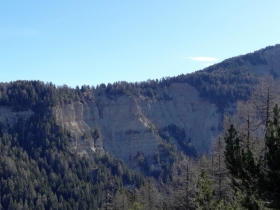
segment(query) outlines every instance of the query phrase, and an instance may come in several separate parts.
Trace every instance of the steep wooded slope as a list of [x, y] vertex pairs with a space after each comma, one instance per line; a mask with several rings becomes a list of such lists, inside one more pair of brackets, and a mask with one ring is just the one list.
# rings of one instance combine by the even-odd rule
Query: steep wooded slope
[[[62, 103], [72, 103], [72, 101], [83, 101], [85, 96], [80, 91], [67, 88], [66, 87], [58, 88], [51, 84], [47, 84], [37, 81], [17, 81], [0, 85], [0, 178], [0, 209], [98, 209], [104, 203], [105, 197], [105, 190], [110, 183], [112, 195], [125, 184], [130, 184], [139, 185], [142, 178], [126, 167], [123, 161], [118, 160], [107, 153], [97, 153], [93, 156], [89, 157], [79, 155], [69, 143], [74, 138], [69, 131], [58, 124], [51, 112], [50, 107]], [[100, 134], [96, 131], [92, 131], [93, 137], [98, 138]]]
[[[139, 153], [143, 155], [149, 165], [153, 164], [156, 149], [164, 155], [162, 144], [165, 140], [174, 144], [188, 155], [193, 155], [197, 152], [207, 153], [211, 146], [212, 139], [216, 137], [220, 130], [224, 111], [234, 113], [236, 100], [243, 100], [249, 97], [260, 76], [271, 73], [275, 76], [280, 75], [280, 46], [276, 45], [249, 54], [228, 59], [223, 62], [194, 73], [170, 78], [166, 78], [139, 83], [130, 83], [122, 82], [106, 85], [102, 84], [92, 90], [94, 101], [77, 102], [54, 107], [53, 112], [59, 122], [80, 136], [99, 126], [102, 136], [103, 143], [95, 142], [97, 148], [103, 147], [106, 151], [123, 160], [131, 167], [137, 167], [139, 163], [138, 159]], [[174, 135], [172, 131], [163, 128], [170, 127], [184, 131], [184, 138]]]
[[[275, 77], [280, 75], [280, 46], [276, 45], [249, 54], [228, 59], [220, 63], [194, 73], [158, 80], [150, 80], [146, 82], [134, 83], [120, 82], [112, 84], [102, 84], [94, 89], [84, 85], [80, 88], [72, 89], [65, 86], [57, 88], [52, 83], [38, 85], [38, 82], [28, 87], [22, 86], [27, 81], [21, 81], [11, 84], [1, 84], [1, 95], [0, 99], [3, 106], [0, 110], [0, 114], [3, 124], [7, 127], [11, 126], [20, 118], [26, 120], [34, 111], [46, 108], [50, 115], [54, 116], [59, 124], [66, 127], [73, 137], [69, 139], [72, 148], [83, 155], [93, 153], [97, 150], [106, 150], [116, 157], [123, 160], [132, 168], [137, 168], [144, 157], [145, 166], [160, 164], [156, 161], [157, 150], [163, 161], [168, 156], [167, 147], [173, 144], [181, 151], [188, 155], [194, 156], [198, 153], [207, 153], [211, 146], [212, 139], [216, 137], [220, 131], [224, 110], [232, 114], [235, 110], [236, 100], [243, 100], [249, 97], [254, 86], [258, 84], [259, 77], [271, 72]], [[33, 92], [39, 91], [38, 96]], [[93, 133], [102, 133], [97, 136]]]
[[[194, 73], [175, 77], [138, 83], [121, 82], [89, 88], [89, 86], [73, 89], [66, 86], [57, 87], [51, 83], [45, 83], [37, 81], [18, 81], [0, 84], [0, 145], [1, 153], [0, 164], [1, 186], [1, 203], [0, 207], [5, 209], [36, 208], [55, 209], [72, 207], [84, 209], [100, 207], [104, 200], [106, 186], [113, 184], [112, 191], [119, 189], [124, 184], [140, 185], [141, 177], [127, 168], [124, 163], [147, 174], [159, 177], [168, 182], [170, 170], [173, 162], [182, 160], [182, 153], [191, 156], [196, 156], [199, 152], [207, 153], [211, 146], [212, 139], [219, 134], [224, 111], [234, 113], [237, 100], [248, 98], [262, 76], [269, 73], [276, 77], [280, 76], [280, 46], [276, 45], [246, 55], [228, 59], [223, 62]], [[115, 158], [102, 151], [109, 151]]]

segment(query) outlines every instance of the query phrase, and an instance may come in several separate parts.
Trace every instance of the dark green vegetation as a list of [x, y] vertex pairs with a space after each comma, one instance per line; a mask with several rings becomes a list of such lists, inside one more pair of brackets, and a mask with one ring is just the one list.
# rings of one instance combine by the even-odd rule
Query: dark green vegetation
[[[216, 169], [210, 171], [207, 177], [203, 172], [199, 180], [200, 186], [199, 195], [203, 194], [204, 196], [199, 196], [199, 202], [202, 207], [209, 206], [216, 207], [221, 205], [224, 210], [229, 204], [236, 207], [233, 209], [279, 209], [280, 205], [279, 201], [280, 189], [278, 184], [280, 180], [280, 166], [279, 162], [280, 154], [280, 111], [277, 104], [280, 102], [279, 85], [279, 81], [275, 81], [271, 76], [267, 76], [261, 79], [260, 84], [255, 90], [249, 100], [239, 102], [237, 108], [237, 113], [230, 119], [225, 119], [225, 130], [221, 135], [225, 141], [223, 146], [220, 138], [213, 146], [212, 165], [218, 163]], [[224, 196], [230, 192], [233, 198], [231, 200]], [[213, 187], [210, 179], [219, 185]], [[231, 180], [229, 185], [226, 183], [226, 179]], [[211, 177], [211, 172], [215, 178]]]
[[61, 87], [57, 88], [54, 84], [50, 83], [45, 83], [38, 81], [15, 81], [17, 82], [5, 83], [1, 83], [0, 90], [0, 105], [9, 106], [13, 107], [17, 111], [31, 109], [34, 111], [44, 113], [48, 107], [66, 103], [71, 103], [75, 101], [79, 101], [92, 100], [93, 98], [89, 87], [84, 85], [81, 89], [78, 87], [75, 89], [70, 88], [65, 85]]
[[[175, 77], [167, 78], [163, 78], [160, 80], [151, 80], [147, 82], [135, 83], [120, 82], [106, 85], [104, 84], [97, 87], [95, 91], [104, 92], [111, 100], [116, 95], [120, 95], [125, 94], [133, 96], [137, 96], [141, 95], [161, 100], [171, 100], [170, 96], [166, 93], [159, 95], [156, 94], [155, 89], [168, 86], [172, 83], [188, 83], [195, 87], [200, 92], [200, 96], [211, 101], [219, 107], [221, 111], [231, 103], [235, 102], [238, 100], [245, 100], [250, 96], [252, 89], [252, 85], [258, 84], [258, 77], [245, 66], [238, 66], [233, 61], [232, 65], [229, 61], [225, 61], [225, 65], [219, 65], [211, 67], [206, 71], [198, 71], [192, 74], [182, 75]], [[215, 70], [211, 69], [215, 67]]]
[[169, 77], [158, 80], [149, 80], [146, 82], [129, 83], [124, 81], [106, 85], [104, 84], [97, 86], [95, 90], [100, 92], [100, 94], [105, 93], [109, 98], [113, 99], [114, 96], [126, 94], [133, 96], [137, 96], [141, 95], [161, 100], [168, 100], [173, 99], [165, 92], [161, 95], [157, 95], [155, 91], [158, 88], [168, 86], [172, 83], [188, 83], [195, 87], [200, 92], [200, 96], [211, 101], [211, 102], [216, 104], [221, 111], [231, 103], [237, 102], [239, 100], [245, 100], [249, 98], [253, 89], [251, 88], [258, 83], [259, 77], [248, 67], [247, 62], [254, 66], [259, 65], [266, 65], [267, 62], [264, 56], [264, 51], [274, 47], [268, 47], [256, 52], [233, 58], [228, 59], [218, 64], [216, 64], [205, 69], [191, 74], [184, 74], [174, 77]]
[[[280, 111], [277, 105], [274, 108], [274, 112], [273, 119], [268, 121], [265, 137], [265, 152], [260, 156], [258, 158], [254, 157], [253, 152], [249, 145], [245, 148], [242, 148], [241, 143], [242, 140], [233, 126], [231, 126], [225, 139], [226, 140], [225, 161], [227, 167], [232, 177], [232, 182], [234, 186], [243, 191], [248, 195], [255, 195], [257, 199], [262, 199], [265, 203], [266, 206], [278, 209], [280, 208], [280, 187], [278, 183], [280, 183], [280, 166], [279, 162], [280, 158]], [[251, 209], [256, 208], [256, 204], [248, 196], [246, 206]]]
[[[262, 80], [248, 66], [266, 65], [267, 61], [264, 55], [264, 49], [257, 52], [230, 59], [201, 71], [190, 74], [138, 83], [121, 82], [94, 87], [84, 86], [73, 89], [66, 86], [57, 87], [51, 83], [45, 83], [37, 81], [19, 81], [0, 84], [0, 106], [12, 108], [15, 112], [28, 111], [33, 114], [27, 119], [19, 117], [14, 124], [7, 124], [3, 118], [0, 127], [0, 209], [150, 209], [265, 209], [270, 208], [279, 209], [279, 184], [280, 170], [278, 160], [280, 159], [279, 144], [280, 122], [279, 110], [276, 106], [272, 115], [272, 108], [279, 101], [271, 86], [264, 86], [265, 94], [258, 94], [255, 84], [262, 85]], [[75, 138], [70, 132], [56, 122], [50, 110], [53, 106], [73, 103], [78, 101], [82, 103], [94, 100], [93, 94], [105, 94], [110, 99], [125, 94], [133, 98], [143, 96], [155, 100], [173, 100], [167, 92], [156, 90], [173, 83], [188, 83], [197, 89], [201, 97], [216, 104], [221, 112], [231, 104], [241, 100], [247, 100], [247, 102], [238, 102], [236, 114], [229, 120], [225, 119], [225, 126], [219, 137], [213, 141], [212, 150], [207, 156], [199, 153], [192, 145], [192, 140], [183, 128], [173, 124], [157, 129], [158, 135], [162, 140], [154, 152], [153, 160], [149, 163], [140, 150], [133, 159], [139, 166], [140, 174], [128, 168], [124, 162], [101, 150], [87, 156], [77, 154], [70, 144], [70, 140]], [[84, 140], [90, 134], [94, 140], [101, 136], [100, 129], [85, 133]], [[127, 130], [128, 135], [137, 131]], [[266, 84], [273, 84], [270, 79]]]
[[184, 129], [179, 127], [174, 124], [170, 124], [170, 125], [164, 127], [159, 130], [159, 134], [161, 137], [169, 142], [171, 141], [171, 138], [175, 139], [180, 147], [181, 147], [181, 149], [187, 156], [196, 157], [197, 153], [196, 149], [192, 146], [191, 141], [191, 139], [187, 137], [186, 133]]
[[9, 105], [13, 107], [17, 110], [22, 110], [30, 108], [35, 112], [25, 123], [21, 118], [13, 127], [5, 128], [1, 122], [0, 127], [0, 163], [1, 191], [0, 209], [96, 209], [104, 203], [105, 197], [104, 191], [110, 184], [112, 195], [125, 184], [140, 185], [142, 178], [126, 167], [122, 161], [117, 160], [108, 154], [97, 154], [93, 158], [83, 157], [71, 151], [69, 146], [68, 141], [71, 136], [69, 132], [56, 124], [55, 120], [50, 114], [48, 107], [54, 104], [61, 103], [69, 103], [73, 100], [84, 100], [85, 97], [82, 90], [74, 90], [64, 87], [56, 89], [53, 85], [35, 81], [28, 82], [22, 81], [1, 85], [1, 96], [0, 103], [3, 105]]

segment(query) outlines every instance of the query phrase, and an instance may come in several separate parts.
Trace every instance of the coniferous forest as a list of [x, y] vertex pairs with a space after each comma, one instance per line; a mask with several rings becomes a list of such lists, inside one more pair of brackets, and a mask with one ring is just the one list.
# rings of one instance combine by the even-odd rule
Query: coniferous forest
[[[0, 209], [54, 209], [124, 209], [128, 210], [178, 209], [280, 209], [280, 108], [279, 82], [274, 74], [260, 78], [243, 65], [247, 60], [253, 65], [266, 64], [262, 51], [228, 60], [196, 73], [138, 83], [121, 82], [93, 87], [86, 86], [71, 88], [65, 85], [58, 88], [55, 84], [36, 81], [18, 81], [0, 84], [0, 107], [8, 107], [15, 112], [30, 112], [29, 118], [19, 118], [12, 124], [7, 124], [1, 118], [0, 127]], [[77, 102], [94, 101], [94, 93], [106, 94], [109, 99], [117, 95], [137, 96], [142, 95], [159, 100], [172, 100], [168, 93], [157, 95], [154, 90], [158, 87], [168, 86], [173, 83], [188, 83], [197, 89], [201, 97], [215, 103], [221, 112], [231, 103], [236, 103], [236, 111], [231, 115], [225, 114], [220, 134], [212, 143], [212, 148], [209, 154], [199, 153], [190, 143], [183, 129], [173, 124], [164, 127], [158, 130], [158, 135], [164, 140], [155, 152], [154, 164], [151, 169], [141, 152], [137, 154], [140, 170], [136, 171], [129, 168], [124, 162], [103, 150], [98, 150], [92, 155], [79, 155], [70, 144], [70, 139], [75, 138], [71, 132], [57, 122], [50, 109], [55, 106]], [[97, 127], [90, 135], [96, 140], [102, 135]], [[156, 170], [155, 165], [161, 165], [161, 170]], [[171, 138], [175, 138], [178, 144], [172, 143]]]

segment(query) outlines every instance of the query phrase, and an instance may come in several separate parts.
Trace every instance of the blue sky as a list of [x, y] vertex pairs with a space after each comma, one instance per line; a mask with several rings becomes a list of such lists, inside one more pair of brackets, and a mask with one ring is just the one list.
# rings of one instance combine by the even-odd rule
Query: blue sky
[[280, 0], [265, 1], [257, 0], [236, 1], [206, 0], [202, 1], [176, 0], [169, 1], [165, 0], [107, 0], [76, 1], [72, 0], [45, 1], [31, 0], [0, 0], [0, 67], [1, 77], [0, 82], [8, 82], [16, 80], [40, 80], [58, 85], [66, 84], [72, 87], [84, 85], [94, 85], [118, 81], [124, 81], [136, 82], [188, 73], [205, 68], [207, 66], [231, 57], [252, 52], [261, 48], [279, 43], [280, 33], [279, 23], [280, 19]]

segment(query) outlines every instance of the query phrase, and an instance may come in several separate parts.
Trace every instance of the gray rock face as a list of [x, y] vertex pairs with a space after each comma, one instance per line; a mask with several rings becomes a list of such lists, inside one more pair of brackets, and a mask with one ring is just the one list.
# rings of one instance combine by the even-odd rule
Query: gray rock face
[[[159, 88], [155, 91], [157, 95], [162, 95], [163, 92], [167, 93], [173, 99], [165, 100], [159, 100], [142, 97], [130, 97], [126, 95], [110, 99], [104, 94], [95, 96], [96, 101], [83, 104], [79, 102], [58, 107], [53, 108], [53, 113], [56, 117], [57, 121], [75, 134], [82, 141], [80, 137], [85, 133], [98, 126], [102, 134], [102, 143], [91, 144], [92, 150], [103, 148], [118, 158], [123, 159], [129, 166], [134, 167], [133, 159], [138, 152], [142, 152], [148, 160], [153, 157], [155, 149], [162, 140], [158, 134], [158, 129], [170, 124], [174, 124], [184, 129], [193, 146], [200, 152], [205, 152], [209, 151], [212, 139], [218, 134], [218, 128], [221, 121], [221, 114], [217, 113], [217, 109], [215, 105], [200, 98], [196, 89], [185, 83], [172, 83], [169, 87]], [[78, 140], [77, 144], [81, 144]]]
[[[124, 95], [108, 96], [104, 93], [93, 93], [95, 100], [82, 103], [78, 102], [61, 106], [52, 107], [51, 112], [56, 118], [58, 123], [65, 127], [73, 133], [74, 138], [70, 140], [74, 149], [81, 154], [88, 154], [100, 150], [104, 150], [109, 152], [116, 157], [123, 160], [132, 168], [137, 168], [138, 164], [135, 158], [139, 153], [143, 154], [151, 164], [156, 149], [163, 140], [159, 134], [160, 129], [172, 124], [185, 131], [187, 139], [199, 153], [206, 153], [210, 151], [212, 140], [219, 134], [223, 116], [223, 113], [218, 112], [216, 105], [200, 97], [197, 89], [186, 83], [180, 83], [172, 82], [170, 86], [160, 87], [153, 89], [155, 97], [150, 97], [130, 95]], [[236, 62], [238, 67], [237, 59], [242, 66], [259, 76], [263, 76], [271, 72], [275, 76], [280, 76], [280, 44], [260, 51], [243, 56], [232, 58], [232, 62]], [[0, 106], [0, 118], [5, 130], [13, 126], [19, 119], [24, 122], [34, 113], [31, 111], [14, 112], [12, 108], [4, 106]], [[99, 127], [102, 136], [95, 139], [91, 136], [92, 131]], [[235, 104], [230, 104], [227, 112], [234, 113], [235, 109]], [[222, 66], [220, 71], [227, 71], [226, 67]], [[180, 149], [179, 143], [172, 139], [172, 142], [177, 144]]]
[[[76, 135], [76, 139], [73, 143], [74, 147], [82, 153], [86, 153], [99, 149], [103, 149], [109, 152], [116, 157], [122, 159], [131, 167], [137, 167], [134, 158], [138, 152], [143, 153], [147, 160], [151, 160], [158, 145], [162, 140], [158, 133], [159, 128], [173, 124], [185, 130], [187, 137], [198, 152], [209, 152], [211, 145], [212, 139], [218, 135], [220, 126], [222, 121], [222, 114], [217, 111], [216, 105], [211, 103], [207, 100], [200, 98], [197, 90], [193, 87], [186, 83], [173, 83], [168, 87], [154, 89], [156, 95], [161, 96], [166, 94], [170, 97], [165, 100], [153, 99], [142, 96], [138, 97], [125, 95], [119, 96], [115, 96], [109, 99], [106, 94], [95, 94], [95, 102], [78, 103], [70, 104], [53, 108], [53, 112], [59, 122]], [[249, 59], [243, 64], [258, 76], [262, 76], [269, 73], [280, 76], [280, 45], [260, 51], [266, 62], [255, 65]], [[97, 140], [91, 139], [85, 140], [81, 137], [95, 127], [99, 127], [103, 137]], [[234, 112], [235, 104], [231, 104], [230, 112]]]

